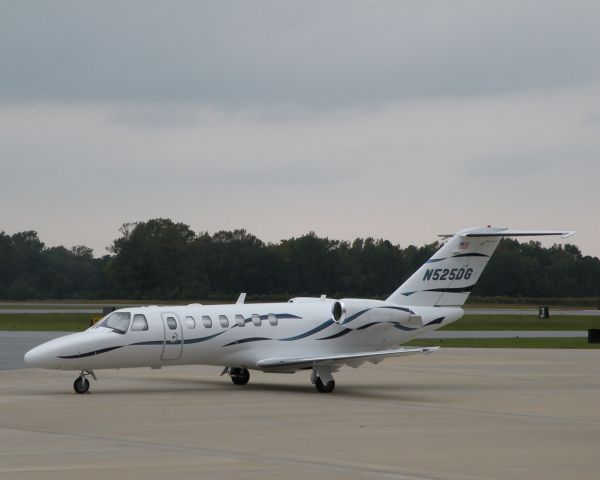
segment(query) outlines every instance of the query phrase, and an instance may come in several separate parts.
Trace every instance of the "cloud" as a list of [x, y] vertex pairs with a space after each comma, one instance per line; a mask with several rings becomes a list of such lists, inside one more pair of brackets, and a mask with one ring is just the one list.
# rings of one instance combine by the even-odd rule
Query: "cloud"
[[235, 2], [107, 2], [92, 5], [69, 1], [48, 3], [13, 2], [2, 6], [0, 56], [3, 72], [0, 78], [0, 101], [139, 102], [197, 103], [222, 109], [280, 105], [339, 108], [399, 101], [409, 98], [483, 95], [531, 91], [540, 88], [561, 88], [595, 82], [600, 78], [600, 63], [596, 58], [600, 35], [596, 20], [600, 15], [599, 2], [518, 2], [416, 2], [312, 1], [300, 2], [268, 1], [259, 3]]
[[164, 216], [190, 223], [197, 231], [244, 227], [268, 241], [313, 231], [339, 238], [374, 235], [400, 242], [422, 243], [434, 239], [436, 234], [470, 225], [503, 224], [514, 227], [567, 227], [579, 229], [585, 224], [590, 237], [576, 240], [587, 251], [598, 252], [594, 235], [600, 234], [600, 224], [588, 207], [600, 203], [596, 180], [600, 175], [600, 142], [596, 127], [587, 120], [598, 107], [600, 85], [527, 94], [497, 95], [467, 99], [445, 98], [411, 100], [378, 107], [301, 111], [277, 108], [273, 114], [266, 109], [221, 110], [199, 106], [166, 105], [162, 102], [132, 107], [119, 104], [49, 104], [0, 107], [0, 156], [3, 160], [3, 174], [0, 178], [0, 212], [4, 230], [38, 229], [47, 242], [91, 244], [99, 253], [114, 238], [121, 222]]

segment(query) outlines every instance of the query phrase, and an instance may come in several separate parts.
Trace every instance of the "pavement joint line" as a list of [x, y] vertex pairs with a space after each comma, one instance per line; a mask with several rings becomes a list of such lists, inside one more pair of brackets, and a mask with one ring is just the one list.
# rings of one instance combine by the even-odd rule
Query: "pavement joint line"
[[[580, 418], [533, 414], [514, 412], [502, 412], [480, 409], [455, 407], [451, 406], [442, 406], [430, 403], [422, 403], [416, 404], [412, 402], [407, 403], [394, 400], [390, 400], [401, 406], [416, 410], [426, 410], [451, 411], [483, 416], [491, 416], [503, 418], [511, 418], [535, 421], [548, 420], [563, 423], [572, 423], [590, 425], [600, 425], [600, 421], [591, 419], [584, 419]], [[359, 403], [368, 402], [367, 400], [354, 400]]]
[[219, 456], [239, 460], [268, 462], [274, 465], [292, 466], [325, 470], [333, 472], [341, 472], [355, 476], [360, 475], [367, 475], [371, 478], [381, 478], [399, 480], [442, 480], [444, 477], [418, 475], [395, 472], [375, 467], [355, 465], [345, 465], [331, 461], [311, 459], [304, 459], [288, 455], [268, 455], [257, 453], [250, 453], [213, 448], [163, 444], [151, 442], [77, 433], [50, 431], [1, 426], [0, 429], [20, 432], [41, 434], [66, 438], [81, 439], [110, 444], [117, 444], [133, 448], [163, 450], [180, 453], [198, 454], [208, 456]]

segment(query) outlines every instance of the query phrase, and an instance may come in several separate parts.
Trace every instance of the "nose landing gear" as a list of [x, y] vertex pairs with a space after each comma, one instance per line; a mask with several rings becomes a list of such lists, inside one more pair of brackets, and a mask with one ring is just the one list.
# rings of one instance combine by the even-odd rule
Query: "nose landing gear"
[[92, 370], [82, 370], [79, 376], [75, 380], [73, 385], [75, 393], [82, 394], [89, 392], [90, 383], [86, 377], [87, 375], [91, 376], [94, 380], [98, 380]]

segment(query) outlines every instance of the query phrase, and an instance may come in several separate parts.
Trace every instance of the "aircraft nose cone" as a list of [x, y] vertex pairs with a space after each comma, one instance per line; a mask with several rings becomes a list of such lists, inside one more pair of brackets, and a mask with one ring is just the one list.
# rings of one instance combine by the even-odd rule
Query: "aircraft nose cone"
[[47, 364], [51, 357], [44, 346], [45, 345], [40, 345], [30, 350], [25, 354], [24, 359], [25, 364], [29, 367], [33, 367], [44, 368]]
[[50, 340], [29, 350], [24, 356], [24, 361], [26, 366], [30, 367], [50, 369], [60, 369], [67, 362], [74, 357], [81, 348], [85, 348], [85, 341], [87, 337], [86, 332], [79, 332]]
[[39, 349], [40, 348], [36, 347], [26, 352], [24, 356], [24, 360], [25, 364], [29, 367], [35, 367], [39, 358]]

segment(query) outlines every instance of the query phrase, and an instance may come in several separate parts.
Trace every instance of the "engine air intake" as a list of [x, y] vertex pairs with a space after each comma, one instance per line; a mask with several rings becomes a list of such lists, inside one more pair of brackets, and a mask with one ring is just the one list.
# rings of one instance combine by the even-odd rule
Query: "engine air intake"
[[345, 305], [341, 302], [338, 301], [333, 304], [332, 311], [333, 320], [337, 323], [340, 323], [345, 319], [346, 315], [346, 309]]

